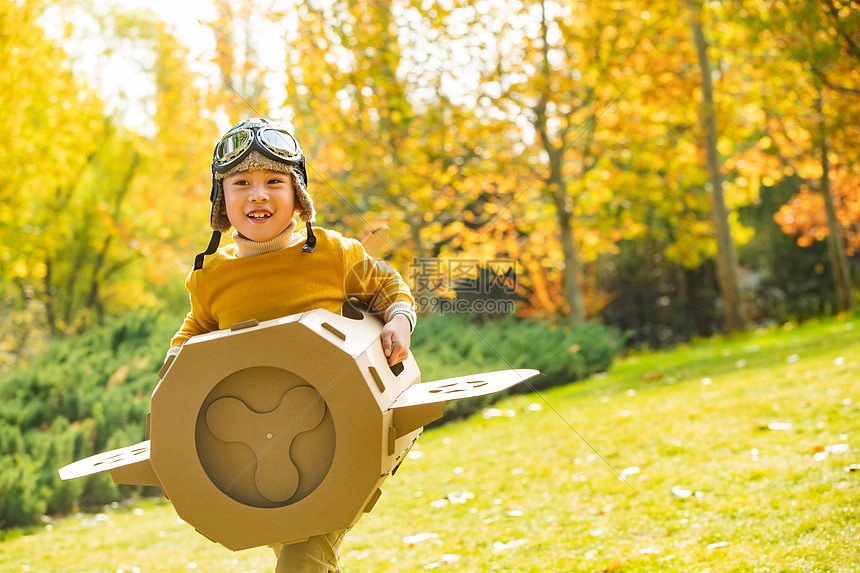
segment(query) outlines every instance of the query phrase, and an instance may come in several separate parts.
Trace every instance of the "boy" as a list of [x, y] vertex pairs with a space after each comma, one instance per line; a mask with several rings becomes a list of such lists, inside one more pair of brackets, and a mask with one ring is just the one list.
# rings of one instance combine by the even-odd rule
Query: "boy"
[[[307, 187], [307, 175], [304, 155], [297, 141], [282, 126], [264, 118], [251, 118], [234, 125], [220, 140], [213, 155], [212, 206], [210, 221], [213, 233], [208, 250], [198, 256], [185, 284], [191, 297], [191, 311], [172, 340], [169, 356], [191, 337], [251, 319], [262, 321], [320, 308], [340, 314], [343, 303], [352, 295], [382, 314], [385, 323], [380, 338], [390, 366], [406, 359], [416, 318], [412, 295], [399, 274], [386, 264], [368, 257], [360, 243], [336, 232], [310, 226], [316, 215]], [[309, 573], [340, 572], [337, 551], [345, 531], [311, 537], [307, 542], [274, 547], [278, 560], [276, 573]], [[220, 235], [233, 227], [233, 243], [219, 249]], [[294, 217], [296, 213], [306, 226], [297, 232]]]

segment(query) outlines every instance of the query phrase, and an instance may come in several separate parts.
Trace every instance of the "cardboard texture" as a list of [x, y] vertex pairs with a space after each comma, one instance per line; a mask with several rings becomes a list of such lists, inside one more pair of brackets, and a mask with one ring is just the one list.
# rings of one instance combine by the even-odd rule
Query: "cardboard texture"
[[383, 224], [366, 235], [361, 241], [362, 244], [366, 252], [372, 257], [379, 260], [384, 247], [388, 244], [388, 240], [390, 233], [390, 228], [386, 225]]
[[[152, 397], [146, 441], [81, 460], [58, 470], [64, 481], [108, 470], [116, 483], [160, 486], [180, 517], [206, 537], [233, 550], [297, 541], [354, 525], [380, 499], [382, 482], [396, 470], [426, 424], [442, 416], [442, 402], [498, 392], [539, 373], [534, 370], [509, 370], [420, 384], [420, 371], [411, 353], [402, 364], [389, 368], [380, 340], [382, 321], [347, 302], [342, 316], [321, 309], [265, 322], [249, 321], [190, 339], [162, 369]], [[374, 235], [378, 240], [377, 253], [384, 243], [384, 231]]]

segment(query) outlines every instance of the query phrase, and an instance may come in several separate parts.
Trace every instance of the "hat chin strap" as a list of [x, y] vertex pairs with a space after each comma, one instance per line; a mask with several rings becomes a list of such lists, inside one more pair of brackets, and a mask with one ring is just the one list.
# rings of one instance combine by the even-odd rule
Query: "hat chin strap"
[[312, 227], [310, 221], [306, 222], [307, 234], [307, 238], [305, 243], [301, 251], [303, 253], [311, 253], [314, 251], [316, 244], [316, 238], [313, 232]]
[[[193, 269], [198, 270], [202, 269], [205, 256], [210, 255], [215, 253], [219, 247], [222, 233], [216, 229], [212, 234], [210, 241], [205, 251], [196, 255]], [[316, 246], [317, 239], [313, 232], [311, 222], [306, 222], [307, 234], [307, 239], [301, 250], [302, 253], [312, 253]]]
[[220, 245], [221, 235], [221, 231], [215, 230], [211, 236], [210, 241], [206, 250], [195, 257], [194, 270], [202, 269], [205, 256], [208, 255], [214, 254]]

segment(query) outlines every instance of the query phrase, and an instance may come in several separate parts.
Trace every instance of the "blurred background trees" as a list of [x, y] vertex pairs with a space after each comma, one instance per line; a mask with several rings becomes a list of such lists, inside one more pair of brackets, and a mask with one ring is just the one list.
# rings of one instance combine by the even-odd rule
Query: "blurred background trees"
[[630, 343], [660, 346], [752, 324], [851, 310], [856, 300], [860, 166], [860, 20], [857, 2], [846, 0], [731, 0], [678, 3], [524, 0], [518, 3], [453, 0], [214, 1], [199, 22], [209, 34], [207, 46], [192, 45], [188, 28], [168, 24], [151, 11], [70, 0], [7, 1], [0, 3], [0, 116], [6, 129], [0, 148], [4, 177], [0, 178], [0, 364], [15, 362], [49, 339], [71, 335], [139, 306], [180, 310], [187, 304], [181, 281], [206, 240], [211, 149], [219, 134], [242, 117], [262, 114], [291, 125], [305, 149], [320, 223], [358, 238], [382, 222], [393, 227], [387, 256], [417, 291], [450, 297], [455, 279], [474, 279], [500, 261], [513, 267], [505, 279], [518, 290], [517, 313], [574, 325], [595, 319], [631, 332]]

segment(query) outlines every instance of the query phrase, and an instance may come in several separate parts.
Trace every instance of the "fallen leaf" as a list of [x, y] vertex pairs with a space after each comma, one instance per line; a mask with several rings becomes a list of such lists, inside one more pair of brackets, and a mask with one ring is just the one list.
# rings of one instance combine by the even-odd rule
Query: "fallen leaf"
[[850, 448], [847, 444], [841, 443], [843, 444], [838, 444], [823, 446], [815, 446], [813, 449], [813, 457], [815, 461], [821, 461], [831, 454], [836, 455], [840, 455], [846, 453]]
[[624, 476], [632, 475], [640, 473], [641, 469], [637, 466], [630, 466], [632, 467], [625, 468], [621, 471], [621, 475]]
[[614, 559], [608, 563], [603, 567], [602, 572], [607, 573], [614, 571], [621, 570], [624, 566], [624, 562], [619, 559]]
[[680, 486], [676, 485], [671, 488], [671, 492], [675, 497], [682, 498], [686, 498], [692, 496], [694, 492], [691, 490], [685, 489]]
[[412, 545], [431, 539], [435, 539], [439, 537], [437, 533], [427, 532], [409, 536], [407, 536], [402, 539], [403, 543], [408, 545]]
[[461, 492], [457, 491], [455, 492], [451, 492], [447, 494], [446, 498], [450, 503], [455, 504], [462, 504], [475, 497], [474, 493], [466, 491]]
[[492, 544], [495, 551], [502, 551], [508, 549], [514, 548], [520, 546], [525, 545], [529, 542], [527, 540], [518, 539], [512, 540], [506, 543], [500, 541], [496, 541]]
[[484, 419], [488, 419], [500, 417], [515, 417], [517, 414], [515, 410], [511, 409], [503, 410], [496, 408], [488, 408], [483, 410], [482, 415]]

